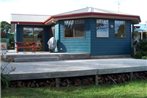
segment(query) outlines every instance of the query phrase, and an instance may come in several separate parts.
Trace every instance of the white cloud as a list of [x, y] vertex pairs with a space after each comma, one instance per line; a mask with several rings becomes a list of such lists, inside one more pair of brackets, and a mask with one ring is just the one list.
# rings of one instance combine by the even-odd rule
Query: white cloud
[[[45, 14], [50, 15], [57, 14], [65, 12], [82, 8], [89, 6], [90, 7], [100, 8], [103, 9], [115, 11], [118, 11], [118, 0], [4, 0], [0, 0], [0, 10], [1, 14], [0, 16], [0, 20], [4, 20], [9, 21], [11, 20], [11, 13], [29, 14]], [[147, 21], [147, 17], [146, 10], [147, 8], [145, 0], [119, 0], [120, 1], [119, 10], [121, 12], [127, 12], [125, 13], [140, 15], [143, 22], [146, 21]]]

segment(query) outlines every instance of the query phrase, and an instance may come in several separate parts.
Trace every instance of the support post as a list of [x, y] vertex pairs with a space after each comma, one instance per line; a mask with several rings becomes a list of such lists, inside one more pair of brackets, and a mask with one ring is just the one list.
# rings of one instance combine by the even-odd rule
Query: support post
[[98, 77], [100, 76], [96, 75], [95, 76], [95, 85], [96, 85], [100, 84], [98, 82]]
[[59, 86], [60, 88], [60, 79], [58, 78], [55, 79], [57, 89]]
[[133, 72], [130, 72], [130, 80], [133, 80]]

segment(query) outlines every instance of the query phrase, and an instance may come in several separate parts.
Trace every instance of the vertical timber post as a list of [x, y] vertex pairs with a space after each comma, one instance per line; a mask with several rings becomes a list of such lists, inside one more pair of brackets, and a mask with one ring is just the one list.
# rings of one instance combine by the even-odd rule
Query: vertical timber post
[[133, 72], [130, 72], [130, 80], [133, 80]]
[[58, 78], [55, 79], [56, 87], [59, 88], [60, 86], [60, 79]]
[[100, 76], [96, 75], [95, 76], [95, 85], [96, 85], [100, 84], [98, 82], [98, 77]]

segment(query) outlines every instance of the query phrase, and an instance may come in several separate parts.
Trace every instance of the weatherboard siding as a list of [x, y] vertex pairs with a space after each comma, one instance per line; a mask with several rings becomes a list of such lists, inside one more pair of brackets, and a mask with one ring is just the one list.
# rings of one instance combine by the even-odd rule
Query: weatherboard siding
[[64, 35], [64, 21], [60, 21], [60, 43], [59, 47], [60, 47], [59, 51], [66, 52], [81, 52], [90, 53], [90, 42], [91, 38], [90, 35], [91, 37], [90, 31], [88, 26], [90, 25], [88, 25], [90, 21], [87, 19], [85, 21], [85, 35], [84, 37], [76, 38], [65, 38]]
[[61, 52], [85, 52], [89, 53], [93, 56], [110, 55], [130, 55], [131, 53], [131, 23], [130, 21], [126, 21], [126, 27], [125, 31], [126, 37], [124, 38], [117, 38], [115, 37], [114, 28], [115, 27], [111, 28], [110, 29], [110, 25], [113, 25], [114, 27], [114, 21], [116, 20], [109, 20], [109, 37], [105, 38], [100, 38], [96, 37], [96, 19], [88, 18], [90, 19], [85, 19], [85, 36], [80, 38], [65, 38], [64, 35], [64, 28], [63, 21], [60, 21], [57, 29], [59, 29], [59, 32], [57, 32], [56, 37], [59, 37], [58, 44], [58, 51]]
[[23, 42], [23, 26], [19, 25], [17, 25], [16, 29], [17, 27], [16, 34], [16, 42]]
[[55, 50], [57, 52], [61, 51], [60, 50], [60, 37], [59, 33], [60, 35], [59, 30], [60, 30], [59, 25], [60, 25], [58, 21], [57, 24], [55, 26], [55, 35], [54, 36], [57, 42], [57, 46]]
[[[125, 31], [126, 37], [121, 39], [119, 38], [117, 38], [115, 37], [114, 28], [110, 28], [110, 25], [114, 25], [114, 20], [109, 20], [109, 37], [107, 38], [97, 38], [96, 35], [96, 30], [91, 32], [91, 55], [95, 56], [104, 55], [129, 55], [131, 52], [131, 23], [128, 21], [126, 21], [126, 27]], [[96, 22], [95, 21], [95, 25], [94, 27], [96, 26]]]
[[[57, 41], [57, 47], [56, 52], [72, 52], [72, 53], [76, 52], [85, 53], [89, 53], [93, 56], [110, 55], [130, 55], [131, 53], [131, 21], [126, 21], [126, 37], [121, 39], [115, 37], [114, 28], [110, 28], [110, 24], [114, 26], [114, 21], [116, 20], [109, 20], [109, 37], [105, 38], [100, 38], [96, 37], [96, 19], [94, 18], [88, 18], [86, 19], [85, 20], [85, 36], [80, 38], [65, 38], [64, 35], [64, 20], [60, 21], [59, 20], [55, 26], [55, 37]], [[51, 36], [50, 31], [50, 26], [36, 26], [39, 27], [43, 27], [44, 29], [44, 39], [43, 37], [44, 43], [44, 50], [47, 51], [48, 51], [48, 47], [47, 42]], [[34, 27], [31, 25], [17, 25], [16, 40], [18, 42], [23, 42], [23, 27], [29, 26], [27, 27]]]

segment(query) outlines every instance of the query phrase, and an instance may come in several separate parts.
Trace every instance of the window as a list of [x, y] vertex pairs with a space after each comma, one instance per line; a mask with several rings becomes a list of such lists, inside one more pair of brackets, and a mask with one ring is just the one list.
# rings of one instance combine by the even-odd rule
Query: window
[[[43, 32], [44, 32], [43, 28], [34, 27], [36, 28], [30, 27], [24, 27], [23, 30], [23, 42], [35, 42], [38, 46], [39, 47], [38, 50], [42, 50], [43, 48]], [[25, 50], [27, 50], [26, 48]]]
[[65, 34], [64, 32], [64, 37], [83, 37], [84, 36], [84, 32], [85, 24], [84, 26], [85, 22], [84, 20], [67, 20], [65, 21], [64, 22], [64, 28], [65, 32], [64, 30]]
[[125, 21], [115, 21], [115, 36], [118, 38], [124, 38], [125, 36]]
[[96, 22], [96, 37], [109, 37], [109, 24], [108, 20], [101, 19], [97, 19]]
[[23, 37], [25, 42], [28, 41], [34, 41], [33, 36], [33, 28], [28, 27], [24, 27], [23, 30]]
[[42, 39], [43, 32], [43, 28], [39, 28], [35, 27], [37, 28], [28, 27], [24, 27], [23, 30], [23, 35], [24, 41], [34, 41], [35, 42], [39, 40], [40, 39]]

